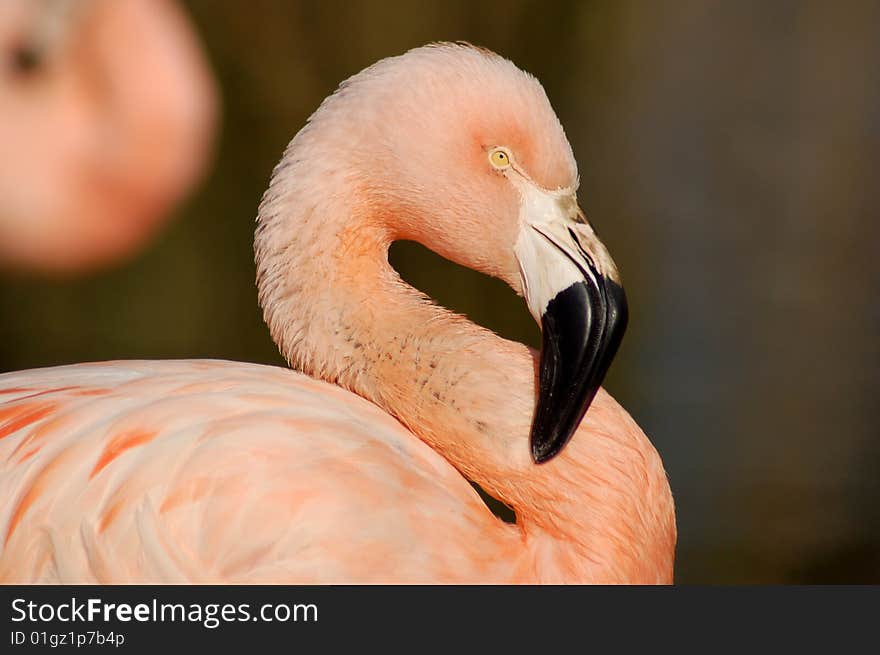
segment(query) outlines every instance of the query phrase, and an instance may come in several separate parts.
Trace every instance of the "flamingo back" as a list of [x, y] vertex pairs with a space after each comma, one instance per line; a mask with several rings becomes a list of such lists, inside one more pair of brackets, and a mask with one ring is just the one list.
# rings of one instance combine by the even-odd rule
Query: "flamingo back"
[[0, 529], [0, 581], [9, 583], [270, 582], [304, 583], [505, 581], [511, 579], [520, 538], [517, 530], [496, 520], [464, 478], [451, 465], [378, 407], [340, 388], [282, 368], [210, 360], [111, 362], [58, 367], [0, 375]]

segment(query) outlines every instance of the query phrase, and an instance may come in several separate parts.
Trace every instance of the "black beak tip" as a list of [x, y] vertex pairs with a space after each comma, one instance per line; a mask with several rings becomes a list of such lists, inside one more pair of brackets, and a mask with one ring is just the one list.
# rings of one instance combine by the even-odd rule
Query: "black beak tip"
[[535, 464], [542, 464], [552, 459], [560, 452], [565, 443], [557, 439], [539, 439], [533, 436], [531, 440], [531, 455]]
[[539, 396], [531, 431], [530, 448], [533, 461], [537, 464], [545, 463], [560, 453], [574, 434], [596, 394], [620, 344], [627, 321], [627, 306], [625, 294], [620, 285], [604, 278], [594, 271], [592, 276], [563, 290], [550, 301], [542, 318], [542, 348], [539, 379]]

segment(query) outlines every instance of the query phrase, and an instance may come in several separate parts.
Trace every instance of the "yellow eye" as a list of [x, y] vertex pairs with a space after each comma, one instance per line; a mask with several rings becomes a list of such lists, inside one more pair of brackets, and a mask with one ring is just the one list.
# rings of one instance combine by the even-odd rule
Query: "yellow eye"
[[490, 162], [496, 169], [503, 169], [510, 166], [510, 157], [504, 150], [496, 149], [490, 152], [489, 157]]

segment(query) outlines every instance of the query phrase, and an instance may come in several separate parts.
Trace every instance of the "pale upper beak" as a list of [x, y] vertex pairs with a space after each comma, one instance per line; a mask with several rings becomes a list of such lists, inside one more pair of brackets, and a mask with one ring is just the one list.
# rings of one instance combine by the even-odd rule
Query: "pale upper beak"
[[520, 269], [523, 290], [530, 312], [542, 329], [542, 345], [539, 372], [539, 394], [530, 437], [532, 458], [537, 463], [546, 462], [560, 452], [575, 432], [599, 389], [621, 342], [628, 316], [626, 297], [613, 261], [580, 210], [573, 192], [569, 190], [554, 192], [541, 189], [528, 180], [519, 179], [517, 185], [522, 196], [520, 233], [514, 248]]

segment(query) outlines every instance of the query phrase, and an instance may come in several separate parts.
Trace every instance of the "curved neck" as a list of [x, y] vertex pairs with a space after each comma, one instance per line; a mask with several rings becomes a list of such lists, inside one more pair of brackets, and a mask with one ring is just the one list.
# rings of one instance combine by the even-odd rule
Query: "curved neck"
[[[265, 223], [260, 229], [297, 235], [295, 243], [271, 250], [272, 235], [257, 235], [260, 270], [261, 297], [272, 335], [293, 367], [346, 388], [381, 406], [437, 451], [469, 479], [514, 509], [540, 580], [559, 582], [670, 582], [675, 531], [671, 497], [659, 456], [639, 428], [611, 397], [601, 391], [580, 428], [564, 452], [546, 464], [535, 465], [529, 456], [528, 438], [536, 396], [536, 354], [434, 304], [400, 279], [388, 262], [387, 253], [392, 237], [379, 222], [353, 220], [351, 212], [311, 212], [281, 226]], [[334, 222], [332, 216], [349, 217]]]

